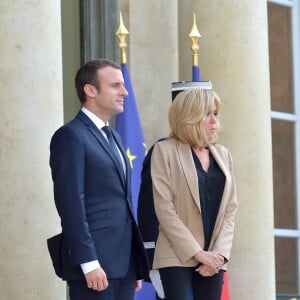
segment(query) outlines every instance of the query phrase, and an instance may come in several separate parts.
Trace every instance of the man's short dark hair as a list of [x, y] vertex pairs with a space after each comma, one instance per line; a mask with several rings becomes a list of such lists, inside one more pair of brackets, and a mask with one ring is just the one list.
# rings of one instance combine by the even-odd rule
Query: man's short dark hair
[[87, 62], [80, 67], [75, 77], [75, 86], [77, 93], [79, 99], [82, 104], [86, 101], [86, 95], [84, 91], [84, 88], [85, 84], [90, 84], [96, 87], [97, 90], [100, 91], [100, 86], [98, 80], [98, 70], [102, 69], [106, 67], [111, 67], [117, 69], [121, 69], [120, 65], [113, 61], [106, 59], [95, 59], [97, 60], [92, 60]]

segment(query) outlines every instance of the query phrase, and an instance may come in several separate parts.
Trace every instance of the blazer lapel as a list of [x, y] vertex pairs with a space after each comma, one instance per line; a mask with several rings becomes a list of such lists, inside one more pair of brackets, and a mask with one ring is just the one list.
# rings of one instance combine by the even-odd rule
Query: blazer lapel
[[216, 161], [218, 165], [224, 174], [226, 178], [225, 183], [221, 204], [217, 218], [216, 223], [217, 224], [219, 223], [218, 220], [223, 213], [225, 209], [229, 198], [228, 196], [230, 192], [231, 186], [230, 176], [228, 167], [225, 165], [225, 161], [223, 156], [218, 149], [214, 146], [209, 146], [209, 151], [210, 149], [211, 153]]
[[177, 146], [179, 159], [186, 179], [187, 184], [194, 200], [201, 213], [200, 199], [199, 192], [198, 178], [194, 162], [192, 155], [191, 148], [189, 145], [178, 143]]

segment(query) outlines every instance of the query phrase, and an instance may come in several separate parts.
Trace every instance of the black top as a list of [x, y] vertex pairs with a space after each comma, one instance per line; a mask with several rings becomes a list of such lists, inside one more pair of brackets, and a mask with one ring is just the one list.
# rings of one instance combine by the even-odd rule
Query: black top
[[199, 192], [204, 232], [205, 241], [204, 250], [208, 250], [214, 228], [222, 197], [225, 184], [225, 176], [219, 167], [217, 163], [209, 151], [209, 156], [210, 164], [207, 172], [203, 169], [200, 161], [193, 150], [192, 152], [194, 161], [198, 177]]

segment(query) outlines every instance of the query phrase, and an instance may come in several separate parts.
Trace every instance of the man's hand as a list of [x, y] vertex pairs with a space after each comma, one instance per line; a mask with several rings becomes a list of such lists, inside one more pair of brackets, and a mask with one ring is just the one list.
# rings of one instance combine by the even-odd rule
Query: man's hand
[[107, 288], [108, 286], [108, 281], [106, 275], [106, 274], [102, 268], [100, 267], [92, 271], [85, 274], [84, 273], [88, 288], [92, 288], [92, 289], [97, 291], [101, 291]]
[[142, 287], [142, 280], [138, 280], [136, 281], [136, 285], [135, 292], [136, 292], [140, 291]]

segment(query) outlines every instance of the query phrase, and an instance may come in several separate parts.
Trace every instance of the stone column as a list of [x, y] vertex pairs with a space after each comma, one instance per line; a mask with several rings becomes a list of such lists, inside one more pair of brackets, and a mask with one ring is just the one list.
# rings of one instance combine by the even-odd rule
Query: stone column
[[56, 128], [63, 123], [61, 36], [60, 1], [16, 1], [2, 1], [0, 5], [0, 35], [1, 39], [0, 56], [0, 97], [1, 101], [0, 124], [1, 147], [0, 152], [0, 217], [1, 221], [0, 236], [0, 289], [1, 299], [6, 300], [20, 299], [25, 300], [42, 300], [65, 299], [65, 284], [56, 277], [52, 268], [46, 245], [46, 238], [59, 231], [59, 221], [55, 210], [49, 166], [49, 146], [50, 138]]
[[221, 143], [228, 147], [232, 151], [239, 199], [239, 209], [236, 220], [236, 231], [231, 260], [229, 266], [229, 279], [231, 296], [231, 300], [275, 299], [274, 245], [273, 226], [272, 161], [269, 80], [267, 10], [266, 1], [256, 0], [200, 1], [188, 0], [179, 2], [179, 34], [180, 48], [179, 59], [181, 80], [191, 80], [191, 57], [190, 42], [187, 38], [192, 25], [192, 13], [196, 12], [198, 28], [202, 36], [200, 40], [200, 64], [203, 80], [211, 80], [222, 101], [221, 122], [223, 126]]
[[155, 1], [125, 0], [121, 0], [120, 10], [122, 11], [124, 22], [129, 32], [127, 55], [132, 82], [135, 90], [136, 100], [142, 124], [146, 142], [148, 148], [159, 138], [166, 136], [169, 131], [167, 116], [168, 109], [171, 103], [171, 83], [178, 80], [178, 26], [177, 3], [173, 0]]

